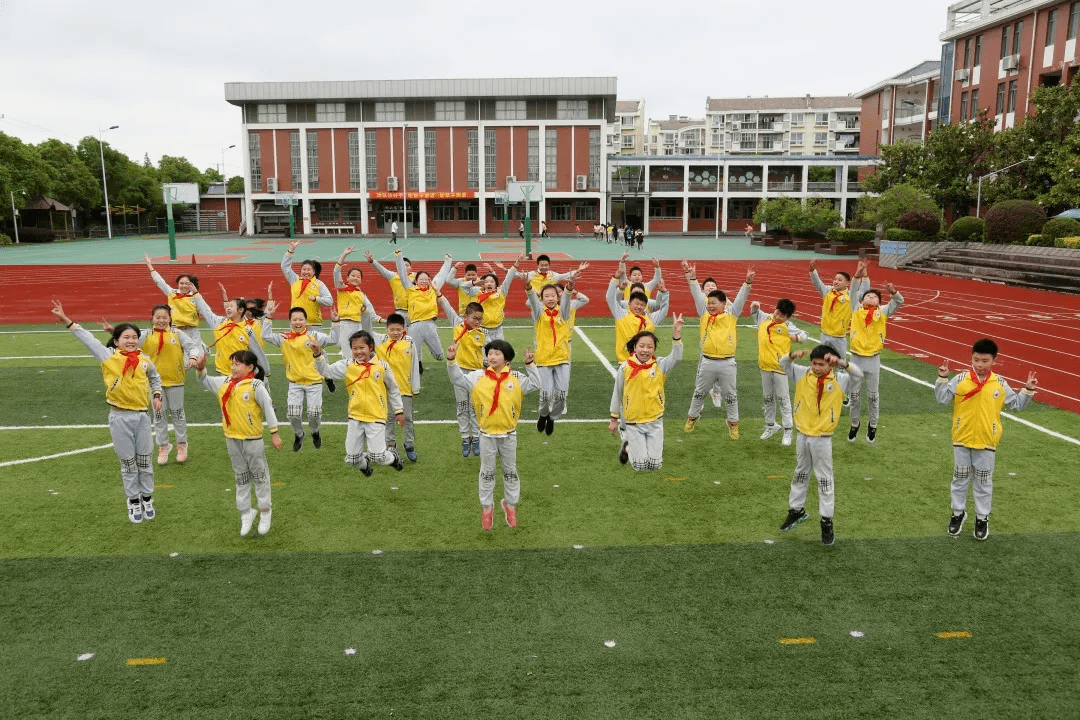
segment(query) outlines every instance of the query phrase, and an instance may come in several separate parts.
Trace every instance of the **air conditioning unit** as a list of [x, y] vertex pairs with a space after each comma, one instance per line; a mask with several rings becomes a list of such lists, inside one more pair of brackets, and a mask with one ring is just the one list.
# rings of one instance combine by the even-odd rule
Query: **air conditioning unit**
[[588, 186], [588, 177], [585, 175], [576, 175], [576, 190], [586, 190]]
[[741, 123], [739, 122], [736, 122], [732, 123], [732, 129], [735, 130], [740, 130], [741, 128]]
[[1002, 59], [1002, 69], [1007, 71], [1010, 70], [1015, 70], [1019, 68], [1019, 55], [1009, 55]]
[[516, 176], [510, 175], [512, 176], [506, 176], [505, 180], [507, 185], [511, 183], [515, 183], [518, 181], [517, 180]]
[[278, 179], [273, 177], [268, 177], [266, 180], [266, 188], [267, 192], [272, 193], [278, 192]]
[[966, 68], [962, 68], [955, 71], [954, 78], [956, 82], [965, 82], [969, 80], [970, 76], [970, 70]]
[[387, 190], [394, 192], [398, 191], [398, 178], [395, 176], [388, 176], [386, 179]]

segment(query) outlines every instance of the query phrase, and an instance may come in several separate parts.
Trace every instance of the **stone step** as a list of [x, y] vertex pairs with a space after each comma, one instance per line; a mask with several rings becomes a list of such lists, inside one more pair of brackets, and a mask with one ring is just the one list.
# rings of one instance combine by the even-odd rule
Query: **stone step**
[[1008, 262], [1018, 264], [1028, 264], [1038, 267], [1055, 266], [1080, 268], [1080, 253], [1065, 255], [1035, 255], [1012, 252], [1002, 250], [965, 248], [967, 249], [947, 249], [935, 254], [936, 258], [947, 258], [981, 263], [986, 262]]
[[949, 263], [982, 268], [1034, 272], [1050, 272], [1063, 275], [1080, 277], [1080, 260], [1072, 264], [1060, 262], [1054, 262], [1059, 258], [1028, 256], [1022, 261], [1002, 257], [961, 255], [951, 252], [941, 252], [929, 258], [935, 262]]
[[940, 263], [924, 260], [904, 267], [909, 270], [944, 276], [966, 278], [989, 282], [1071, 293], [1080, 295], [1080, 278], [1045, 273], [1017, 272], [1002, 274], [990, 274], [990, 269], [954, 263]]

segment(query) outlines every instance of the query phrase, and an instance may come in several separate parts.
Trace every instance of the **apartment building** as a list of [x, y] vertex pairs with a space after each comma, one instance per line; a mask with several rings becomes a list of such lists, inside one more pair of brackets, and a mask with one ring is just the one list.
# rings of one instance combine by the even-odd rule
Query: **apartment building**
[[942, 62], [936, 60], [923, 62], [854, 94], [854, 98], [861, 100], [861, 124], [864, 131], [860, 135], [860, 154], [870, 156], [879, 155], [881, 146], [892, 144], [901, 140], [923, 144], [936, 125], [938, 113], [938, 92]]
[[860, 150], [860, 124], [861, 102], [852, 96], [805, 97], [706, 98], [706, 137], [704, 151], [709, 154], [718, 153], [766, 155], [858, 155]]
[[645, 145], [645, 154], [657, 156], [700, 155], [705, 153], [705, 121], [700, 119], [691, 119], [687, 116], [670, 115], [668, 120], [650, 120]]
[[645, 138], [648, 127], [645, 115], [645, 102], [642, 98], [634, 100], [616, 100], [615, 123], [616, 143], [612, 150], [614, 154], [633, 155], [640, 155], [645, 154]]

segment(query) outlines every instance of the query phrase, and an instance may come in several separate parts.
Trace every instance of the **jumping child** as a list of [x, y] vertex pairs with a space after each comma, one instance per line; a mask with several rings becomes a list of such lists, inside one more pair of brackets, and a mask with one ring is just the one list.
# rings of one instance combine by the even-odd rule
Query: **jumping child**
[[[795, 303], [785, 298], [777, 301], [775, 311], [768, 315], [761, 311], [759, 301], [752, 302], [750, 308], [753, 321], [757, 327], [758, 341], [758, 364], [761, 374], [763, 393], [765, 426], [759, 439], [767, 440], [783, 428], [782, 446], [790, 446], [792, 442], [793, 419], [787, 372], [782, 365], [782, 360], [791, 350], [792, 342], [805, 342], [809, 336], [790, 321], [795, 312]], [[776, 410], [777, 400], [780, 404], [782, 425], [776, 425]]]
[[657, 285], [659, 307], [652, 314], [647, 314], [649, 299], [645, 293], [639, 291], [631, 293], [625, 308], [621, 306], [618, 289], [620, 278], [616, 274], [609, 282], [606, 298], [612, 315], [615, 320], [615, 354], [618, 362], [624, 362], [630, 355], [627, 345], [628, 341], [638, 333], [645, 331], [654, 331], [657, 324], [662, 322], [668, 311], [670, 297], [662, 281]]
[[540, 300], [533, 293], [530, 285], [528, 298], [533, 321], [536, 347], [535, 360], [541, 382], [537, 431], [552, 435], [555, 423], [564, 413], [570, 378], [570, 336], [572, 332], [571, 320], [573, 300], [573, 291], [577, 276], [576, 272], [571, 277], [565, 290], [560, 294], [558, 285], [547, 285], [542, 289]]
[[[335, 266], [333, 272], [334, 284], [337, 291], [337, 309], [340, 337], [348, 338], [360, 328], [372, 333], [373, 323], [382, 321], [374, 311], [361, 289], [362, 271], [358, 266], [350, 267], [343, 280], [342, 273], [346, 257], [356, 249], [351, 245], [345, 248]], [[341, 353], [344, 358], [350, 350], [341, 344]]]
[[[852, 362], [860, 367], [865, 377], [869, 420], [866, 440], [871, 444], [875, 442], [880, 408], [879, 388], [880, 376], [880, 355], [886, 335], [887, 318], [892, 317], [905, 301], [891, 282], [885, 286], [892, 298], [884, 308], [880, 307], [881, 293], [878, 289], [867, 290], [862, 296], [862, 306], [852, 313], [850, 332], [851, 337], [850, 348]], [[862, 377], [855, 376], [849, 392], [849, 411], [851, 422], [848, 438], [852, 442], [856, 439], [860, 424]]]
[[166, 295], [168, 304], [173, 317], [174, 327], [189, 338], [201, 344], [203, 342], [198, 329], [199, 317], [196, 301], [199, 296], [199, 281], [197, 276], [189, 273], [181, 273], [175, 278], [176, 288], [170, 287], [154, 268], [149, 255], [144, 253], [144, 258], [152, 279], [160, 290]]
[[823, 299], [821, 311], [821, 335], [820, 342], [834, 348], [840, 357], [846, 357], [848, 348], [848, 334], [851, 323], [852, 312], [858, 305], [863, 293], [870, 287], [865, 261], [859, 261], [854, 278], [856, 282], [852, 285], [852, 276], [840, 270], [834, 275], [831, 286], [826, 286], [818, 275], [816, 259], [811, 259], [809, 266], [809, 272], [812, 283], [821, 295]]
[[317, 326], [322, 324], [322, 307], [330, 307], [334, 304], [328, 287], [320, 281], [322, 263], [316, 260], [308, 259], [302, 260], [299, 276], [291, 268], [295, 249], [301, 241], [291, 241], [281, 263], [282, 273], [290, 284], [290, 307], [303, 307], [310, 323]]
[[[376, 344], [375, 354], [390, 370], [398, 386], [401, 396], [404, 415], [403, 434], [403, 447], [407, 458], [414, 463], [419, 459], [416, 451], [413, 418], [413, 397], [420, 389], [419, 353], [411, 338], [407, 335], [404, 316], [393, 313], [386, 318], [387, 334], [371, 333]], [[390, 408], [386, 422], [390, 429], [389, 448], [396, 452], [396, 430], [390, 425], [395, 419]]]
[[269, 364], [261, 345], [254, 333], [254, 326], [247, 323], [245, 315], [247, 307], [245, 299], [239, 297], [226, 300], [223, 304], [224, 317], [213, 313], [200, 294], [195, 300], [199, 313], [213, 330], [214, 341], [207, 349], [215, 349], [215, 368], [220, 375], [227, 377], [231, 375], [231, 355], [238, 350], [250, 350], [256, 355], [257, 361], [265, 376], [269, 374]]
[[[456, 364], [462, 372], [467, 373], [484, 369], [484, 346], [488, 341], [482, 326], [485, 312], [483, 306], [477, 302], [471, 302], [467, 307], [464, 315], [460, 316], [454, 311], [450, 303], [444, 296], [440, 296], [440, 303], [447, 317], [452, 324], [453, 345], [456, 349], [457, 355]], [[456, 413], [461, 439], [461, 447], [462, 457], [480, 456], [480, 425], [469, 390], [462, 386], [453, 383], [456, 402]]]

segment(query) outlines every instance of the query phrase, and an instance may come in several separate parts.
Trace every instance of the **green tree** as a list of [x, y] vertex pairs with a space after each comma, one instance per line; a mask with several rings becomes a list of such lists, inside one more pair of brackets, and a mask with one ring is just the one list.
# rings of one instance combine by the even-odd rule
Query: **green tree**
[[803, 203], [796, 199], [787, 197], [780, 197], [764, 200], [758, 205], [754, 217], [756, 223], [764, 223], [770, 228], [782, 228], [799, 237], [813, 231], [824, 231], [839, 225], [841, 220], [840, 213], [834, 209], [832, 201], [818, 197], [809, 198]]
[[38, 144], [37, 149], [45, 165], [50, 177], [48, 194], [60, 201], [75, 208], [83, 214], [103, 203], [100, 180], [82, 161], [72, 146], [57, 139], [50, 139]]
[[228, 181], [228, 194], [239, 193], [243, 193], [245, 190], [245, 180], [243, 176], [233, 176]]
[[930, 195], [922, 189], [911, 183], [894, 185], [879, 196], [865, 196], [860, 198], [857, 209], [858, 223], [874, 229], [880, 224], [885, 230], [896, 227], [900, 217], [910, 211], [928, 211], [940, 215], [940, 210]]
[[1039, 200], [1046, 206], [1058, 209], [1080, 207], [1080, 126], [1077, 126], [1062, 142], [1054, 148], [1049, 157], [1048, 171], [1052, 186], [1048, 191], [1039, 196]]
[[990, 171], [990, 155], [999, 139], [993, 131], [994, 121], [988, 119], [983, 111], [977, 119], [969, 122], [939, 126], [929, 137], [926, 144], [928, 155], [926, 168], [920, 179], [913, 184], [927, 192], [938, 207], [952, 207], [958, 215], [966, 215], [969, 208], [976, 204], [976, 179]]
[[0, 132], [0, 221], [8, 222], [12, 217], [11, 201], [14, 192], [16, 208], [23, 208], [28, 198], [48, 193], [50, 173], [38, 150], [33, 146], [25, 144], [18, 138]]
[[785, 226], [784, 219], [797, 208], [801, 211], [801, 203], [793, 198], [782, 196], [774, 198], [762, 200], [755, 210], [753, 221], [757, 224], [764, 224], [773, 231], [778, 231]]
[[921, 144], [901, 140], [890, 145], [882, 146], [881, 151], [882, 162], [862, 179], [863, 188], [874, 193], [882, 193], [895, 185], [920, 181], [928, 162], [928, 149]]
[[162, 183], [196, 183], [200, 185], [200, 192], [205, 192], [207, 183], [202, 173], [184, 157], [178, 157], [163, 155], [159, 163], [158, 170], [159, 178]]

